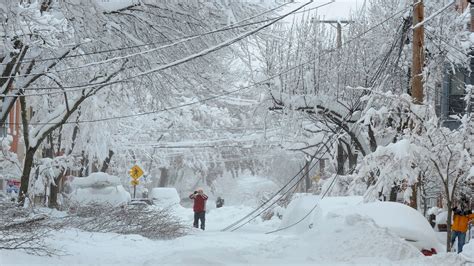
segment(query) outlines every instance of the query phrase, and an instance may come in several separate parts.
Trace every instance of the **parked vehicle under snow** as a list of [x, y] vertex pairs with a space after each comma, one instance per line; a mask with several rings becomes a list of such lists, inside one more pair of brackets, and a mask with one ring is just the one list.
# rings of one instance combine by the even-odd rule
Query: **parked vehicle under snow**
[[72, 182], [73, 191], [69, 197], [70, 204], [83, 205], [88, 205], [95, 204], [116, 206], [129, 203], [131, 199], [130, 193], [125, 190], [118, 177], [99, 172], [100, 173], [93, 173], [87, 177], [77, 177]]

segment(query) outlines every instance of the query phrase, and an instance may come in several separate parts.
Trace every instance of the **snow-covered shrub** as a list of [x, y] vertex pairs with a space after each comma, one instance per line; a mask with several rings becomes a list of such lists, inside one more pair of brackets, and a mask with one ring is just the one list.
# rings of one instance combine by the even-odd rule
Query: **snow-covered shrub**
[[99, 205], [89, 205], [80, 207], [75, 209], [71, 209], [69, 219], [69, 224], [82, 230], [93, 232], [103, 232], [101, 233], [112, 232], [122, 234], [137, 234], [152, 239], [168, 239], [186, 235], [187, 228], [180, 219], [173, 215], [170, 209], [159, 209], [151, 208], [141, 205], [125, 205], [118, 207]]
[[13, 203], [0, 203], [0, 249], [6, 249], [10, 250], [15, 249], [22, 250], [28, 253], [36, 255], [51, 255], [58, 254], [58, 250], [54, 249], [49, 244], [44, 241], [45, 237], [49, 236], [52, 232], [61, 228], [65, 225], [61, 220], [52, 220], [49, 216], [42, 214], [34, 214], [28, 209], [19, 207]]

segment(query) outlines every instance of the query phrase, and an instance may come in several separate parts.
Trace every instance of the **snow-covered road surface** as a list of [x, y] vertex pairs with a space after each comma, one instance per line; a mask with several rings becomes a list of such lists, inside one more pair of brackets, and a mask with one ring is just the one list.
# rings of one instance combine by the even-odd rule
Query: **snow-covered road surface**
[[[220, 232], [222, 228], [248, 213], [253, 208], [241, 206], [227, 206], [223, 208], [210, 210], [207, 216], [207, 231], [193, 229], [189, 235], [173, 240], [152, 240], [136, 235], [120, 235], [112, 233], [92, 233], [70, 229], [60, 231], [46, 241], [53, 247], [62, 250], [63, 256], [41, 257], [26, 254], [21, 251], [0, 251], [0, 265], [22, 264], [27, 265], [171, 265], [308, 265], [345, 265], [349, 264], [368, 265], [461, 265], [466, 262], [462, 257], [454, 254], [443, 254], [432, 257], [424, 257], [415, 249], [383, 228], [375, 226], [371, 220], [357, 215], [344, 216], [330, 213], [316, 226], [304, 234], [297, 234], [291, 231], [272, 234], [264, 234], [280, 224], [278, 219], [267, 222], [256, 221], [234, 232]], [[180, 208], [178, 215], [191, 224], [192, 213], [190, 209]]]

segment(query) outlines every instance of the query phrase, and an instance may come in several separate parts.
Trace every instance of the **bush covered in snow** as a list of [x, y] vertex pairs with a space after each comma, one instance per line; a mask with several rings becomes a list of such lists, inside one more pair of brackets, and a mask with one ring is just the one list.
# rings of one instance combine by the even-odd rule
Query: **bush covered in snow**
[[103, 233], [112, 232], [122, 234], [137, 234], [152, 239], [168, 239], [178, 237], [186, 234], [187, 227], [183, 225], [182, 221], [174, 215], [170, 209], [161, 209], [149, 208], [143, 205], [125, 205], [118, 207], [99, 205], [89, 205], [70, 210], [68, 221], [73, 227], [92, 232], [99, 232]]
[[16, 204], [9, 202], [0, 203], [0, 249], [17, 250], [15, 249], [22, 250], [30, 254], [41, 255], [51, 255], [58, 254], [58, 251], [45, 242], [45, 238], [50, 235], [55, 231], [63, 227], [64, 223], [59, 220], [53, 220], [48, 216], [43, 214], [33, 213], [30, 209], [19, 207]]

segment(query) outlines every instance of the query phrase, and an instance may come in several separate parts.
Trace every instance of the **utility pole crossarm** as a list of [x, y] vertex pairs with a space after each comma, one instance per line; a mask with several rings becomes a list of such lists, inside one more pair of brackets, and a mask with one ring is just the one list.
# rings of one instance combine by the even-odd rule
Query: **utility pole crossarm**
[[331, 24], [336, 24], [337, 34], [336, 40], [337, 42], [337, 48], [341, 48], [342, 46], [342, 24], [349, 24], [355, 22], [352, 20], [322, 20], [314, 19], [314, 18], [310, 21], [313, 23], [322, 23], [329, 24], [332, 26]]

